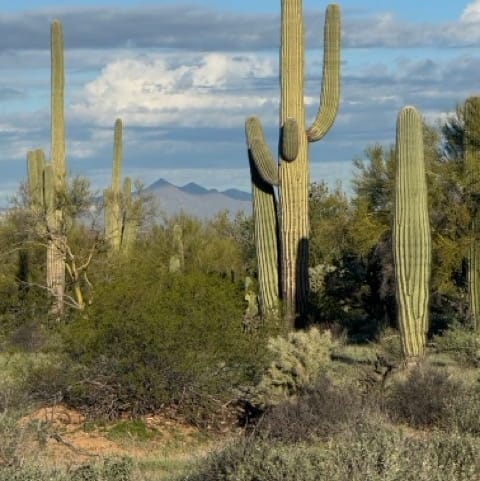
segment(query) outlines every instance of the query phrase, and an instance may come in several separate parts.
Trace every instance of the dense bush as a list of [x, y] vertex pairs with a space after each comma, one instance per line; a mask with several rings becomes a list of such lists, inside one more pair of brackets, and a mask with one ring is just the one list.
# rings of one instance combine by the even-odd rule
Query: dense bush
[[218, 275], [198, 272], [170, 276], [156, 265], [122, 267], [113, 279], [98, 289], [94, 305], [64, 329], [66, 349], [74, 361], [87, 367], [83, 377], [66, 393], [71, 404], [92, 410], [97, 414], [115, 416], [124, 411], [135, 414], [157, 409], [165, 405], [176, 405], [192, 420], [199, 421], [205, 415], [232, 398], [232, 390], [240, 385], [254, 381], [263, 356], [261, 335], [249, 336], [242, 332], [243, 299], [236, 285]]
[[262, 439], [268, 439], [288, 443], [303, 442], [315, 440], [327, 440], [333, 436], [355, 425], [360, 424], [366, 419], [368, 412], [373, 406], [368, 406], [365, 399], [360, 395], [359, 391], [349, 387], [333, 385], [326, 376], [322, 376], [314, 385], [306, 389], [298, 398], [284, 402], [267, 410], [264, 414], [255, 428], [255, 435]]
[[476, 434], [480, 433], [480, 391], [477, 385], [470, 385], [455, 378], [445, 369], [435, 367], [425, 364], [412, 369], [404, 379], [397, 379], [389, 388], [386, 399], [385, 408], [393, 421], [405, 423], [417, 428], [434, 427], [454, 431]]

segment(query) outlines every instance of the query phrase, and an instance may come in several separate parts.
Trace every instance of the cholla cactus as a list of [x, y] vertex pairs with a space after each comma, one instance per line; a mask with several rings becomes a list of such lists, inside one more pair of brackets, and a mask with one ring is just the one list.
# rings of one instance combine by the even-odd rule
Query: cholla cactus
[[308, 331], [296, 331], [288, 333], [287, 338], [281, 336], [270, 339], [268, 343], [268, 349], [273, 359], [256, 390], [258, 402], [264, 405], [275, 405], [297, 394], [310, 385], [314, 384], [331, 359], [331, 354], [335, 345], [330, 331], [320, 332], [317, 328], [313, 328]]
[[[247, 144], [249, 152], [252, 177], [256, 241], [259, 270], [259, 288], [262, 309], [275, 309], [279, 299], [272, 300], [278, 291], [278, 272], [281, 273], [281, 296], [284, 304], [287, 324], [293, 328], [297, 317], [301, 319], [306, 310], [308, 297], [308, 243], [309, 239], [308, 198], [309, 180], [308, 143], [320, 140], [332, 126], [338, 109], [340, 90], [340, 11], [338, 5], [329, 5], [326, 10], [324, 37], [324, 57], [322, 90], [319, 110], [312, 125], [306, 129], [304, 98], [304, 39], [302, 9], [302, 0], [282, 0], [280, 72], [281, 87], [279, 161], [278, 168], [264, 140], [260, 122], [255, 118], [249, 118], [246, 123]], [[276, 213], [276, 201], [273, 187], [278, 186], [279, 196], [279, 218]]]

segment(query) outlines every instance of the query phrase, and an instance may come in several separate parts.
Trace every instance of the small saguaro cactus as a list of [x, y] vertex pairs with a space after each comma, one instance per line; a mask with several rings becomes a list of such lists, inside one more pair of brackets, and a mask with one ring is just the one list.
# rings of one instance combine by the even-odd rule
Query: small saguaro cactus
[[[334, 4], [327, 6], [325, 18], [323, 73], [320, 106], [313, 124], [306, 129], [304, 97], [304, 37], [302, 7], [302, 0], [281, 0], [281, 32], [280, 77], [281, 88], [279, 158], [277, 166], [265, 142], [259, 120], [253, 117], [247, 119], [246, 126], [247, 143], [252, 171], [253, 195], [257, 254], [259, 269], [259, 288], [262, 309], [269, 309], [276, 304], [269, 300], [275, 293], [275, 269], [280, 273], [281, 295], [284, 305], [287, 324], [291, 327], [295, 326], [296, 318], [301, 319], [306, 312], [308, 297], [308, 249], [309, 235], [308, 202], [309, 179], [308, 144], [320, 140], [332, 126], [338, 110], [340, 91], [340, 8]], [[278, 185], [278, 215], [273, 187]], [[280, 254], [278, 265], [274, 267], [277, 250]], [[278, 240], [272, 238], [278, 231]]]
[[111, 186], [104, 191], [104, 225], [105, 237], [110, 247], [110, 251], [112, 254], [120, 252], [123, 254], [129, 253], [135, 241], [138, 221], [138, 206], [132, 202], [132, 183], [129, 177], [124, 178], [123, 188], [121, 188], [121, 174], [123, 150], [123, 127], [122, 120], [117, 118], [114, 125], [114, 138], [112, 168], [112, 179]]
[[114, 126], [114, 140], [112, 166], [112, 179], [110, 188], [105, 190], [104, 199], [105, 208], [104, 212], [105, 216], [105, 236], [113, 252], [117, 252], [120, 248], [122, 231], [121, 206], [121, 175], [122, 153], [122, 123], [121, 119], [116, 119]]
[[407, 361], [415, 360], [424, 354], [428, 324], [429, 287], [431, 268], [431, 237], [428, 210], [427, 189], [424, 160], [422, 119], [414, 107], [406, 106], [400, 112], [397, 119], [396, 136], [395, 202], [392, 237], [396, 285], [396, 294], [398, 317], [403, 353]]
[[469, 319], [471, 327], [475, 330], [480, 330], [480, 211], [478, 207], [478, 201], [480, 197], [480, 97], [471, 97], [466, 100], [465, 104], [464, 119], [465, 123], [464, 140], [464, 153], [465, 173], [467, 181], [466, 187], [467, 197], [471, 220], [470, 229], [470, 242], [468, 256]]
[[183, 233], [182, 226], [176, 223], [173, 227], [172, 239], [172, 243], [173, 253], [170, 257], [169, 266], [169, 273], [175, 273], [182, 272], [184, 268], [184, 256]]

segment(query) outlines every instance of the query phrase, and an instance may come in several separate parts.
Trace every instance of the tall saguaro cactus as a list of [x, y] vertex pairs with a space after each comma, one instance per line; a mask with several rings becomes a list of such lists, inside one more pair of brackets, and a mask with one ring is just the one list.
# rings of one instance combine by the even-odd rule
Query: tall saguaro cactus
[[[304, 35], [302, 9], [302, 0], [281, 0], [281, 39], [280, 72], [281, 99], [280, 104], [280, 133], [278, 169], [264, 140], [260, 122], [255, 118], [248, 118], [246, 125], [247, 141], [252, 169], [253, 194], [258, 265], [269, 267], [263, 272], [259, 266], [259, 278], [260, 298], [267, 299], [274, 293], [274, 279], [271, 275], [277, 243], [269, 238], [278, 228], [270, 223], [278, 224], [279, 239], [279, 270], [281, 274], [281, 292], [288, 324], [293, 327], [297, 316], [302, 317], [306, 309], [308, 297], [308, 245], [309, 239], [308, 198], [309, 180], [308, 143], [320, 140], [332, 126], [338, 109], [340, 90], [340, 11], [337, 5], [328, 5], [325, 16], [323, 76], [319, 109], [313, 124], [306, 129], [304, 97]], [[278, 185], [279, 217], [273, 214], [275, 200], [272, 186]], [[265, 272], [269, 277], [263, 278]]]
[[65, 136], [64, 113], [64, 69], [63, 38], [62, 25], [57, 19], [51, 23], [51, 161], [52, 179], [54, 190], [53, 203], [48, 224], [49, 238], [47, 249], [47, 286], [54, 297], [54, 311], [59, 316], [63, 310], [63, 301], [65, 289], [65, 236], [63, 232], [63, 213], [61, 205], [65, 192], [65, 176], [66, 172], [65, 161]]
[[467, 182], [467, 200], [471, 217], [470, 234], [470, 241], [468, 257], [469, 310], [471, 327], [475, 330], [480, 330], [480, 211], [478, 207], [478, 200], [480, 196], [480, 97], [469, 97], [465, 103], [465, 110], [464, 119], [465, 123], [464, 140], [464, 155], [465, 171]]
[[421, 117], [414, 107], [406, 106], [400, 112], [397, 120], [396, 143], [395, 204], [392, 238], [396, 283], [396, 294], [399, 326], [401, 335], [403, 353], [407, 360], [418, 358], [424, 354], [428, 324], [429, 287], [431, 267], [431, 237], [429, 221], [423, 147], [423, 129]]

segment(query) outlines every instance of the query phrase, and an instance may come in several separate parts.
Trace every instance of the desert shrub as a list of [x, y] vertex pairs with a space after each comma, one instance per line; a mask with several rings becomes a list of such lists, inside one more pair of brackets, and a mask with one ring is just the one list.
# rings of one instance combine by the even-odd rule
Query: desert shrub
[[365, 398], [361, 396], [359, 391], [351, 387], [341, 386], [334, 386], [326, 376], [322, 376], [314, 385], [306, 389], [298, 398], [285, 401], [277, 406], [272, 407], [266, 411], [255, 428], [255, 435], [263, 439], [268, 439], [288, 443], [303, 442], [321, 439], [325, 440], [353, 426], [364, 422], [373, 406], [368, 406]]
[[480, 366], [480, 337], [477, 333], [470, 330], [459, 324], [455, 324], [450, 329], [443, 331], [441, 335], [434, 336], [433, 341], [433, 346], [436, 352], [441, 353], [445, 353], [463, 365], [476, 367]]
[[270, 339], [267, 346], [271, 361], [256, 389], [255, 400], [259, 405], [268, 406], [275, 405], [299, 393], [316, 382], [331, 361], [331, 354], [335, 344], [330, 331], [320, 332], [316, 327], [306, 331], [289, 332], [286, 337], [278, 336]]
[[410, 371], [405, 379], [397, 379], [390, 387], [386, 400], [385, 407], [393, 420], [407, 423], [415, 427], [439, 426], [446, 423], [451, 413], [452, 406], [457, 402], [458, 396], [465, 392], [466, 387], [459, 381], [455, 380], [444, 370], [425, 364], [414, 368]]
[[464, 481], [477, 479], [480, 473], [480, 466], [478, 462], [480, 447], [478, 440], [472, 437], [456, 434], [435, 432], [423, 437], [407, 435], [401, 432], [379, 426], [359, 434], [352, 439], [344, 438], [336, 442], [332, 450], [334, 476], [330, 478], [324, 477], [333, 481], [358, 481], [367, 479], [371, 481], [392, 481], [396, 480], [409, 481]]
[[174, 404], [188, 419], [200, 422], [222, 404], [231, 399], [234, 387], [255, 381], [262, 354], [262, 335], [248, 336], [243, 334], [241, 324], [243, 309], [240, 287], [216, 274], [194, 272], [170, 276], [153, 264], [140, 269], [136, 266], [127, 267], [97, 291], [94, 304], [88, 312], [66, 327], [64, 333], [66, 348], [72, 359], [86, 367], [86, 373], [68, 392], [68, 403], [85, 408], [95, 413], [114, 417], [124, 411], [137, 414]]
[[470, 386], [462, 389], [457, 392], [457, 396], [449, 402], [446, 411], [446, 416], [442, 419], [441, 426], [448, 430], [466, 433], [479, 436], [480, 432], [480, 391], [479, 386]]
[[440, 433], [434, 433], [427, 437], [415, 437], [377, 425], [369, 427], [366, 431], [353, 431], [342, 435], [327, 444], [308, 445], [300, 443], [292, 444], [275, 444], [263, 441], [255, 443], [246, 441], [229, 446], [224, 451], [214, 454], [193, 473], [183, 478], [186, 481], [256, 481], [260, 480], [277, 481], [419, 481], [468, 481], [479, 478], [480, 468], [478, 461], [480, 452], [479, 440], [472, 437]]
[[0, 481], [129, 481], [133, 479], [133, 462], [128, 458], [106, 458], [102, 463], [92, 464], [85, 464], [67, 469], [55, 469], [44, 466], [26, 463], [28, 464], [16, 467], [0, 468]]
[[17, 416], [13, 415], [8, 411], [3, 411], [0, 415], [0, 466], [16, 466], [20, 465], [23, 454], [23, 449], [22, 442], [25, 436], [25, 430], [19, 427]]
[[51, 353], [5, 352], [0, 355], [0, 410], [13, 409], [27, 409], [37, 402], [45, 402], [52, 403], [61, 401], [64, 392], [73, 381], [79, 377], [78, 371], [79, 366], [74, 366], [66, 355]]

